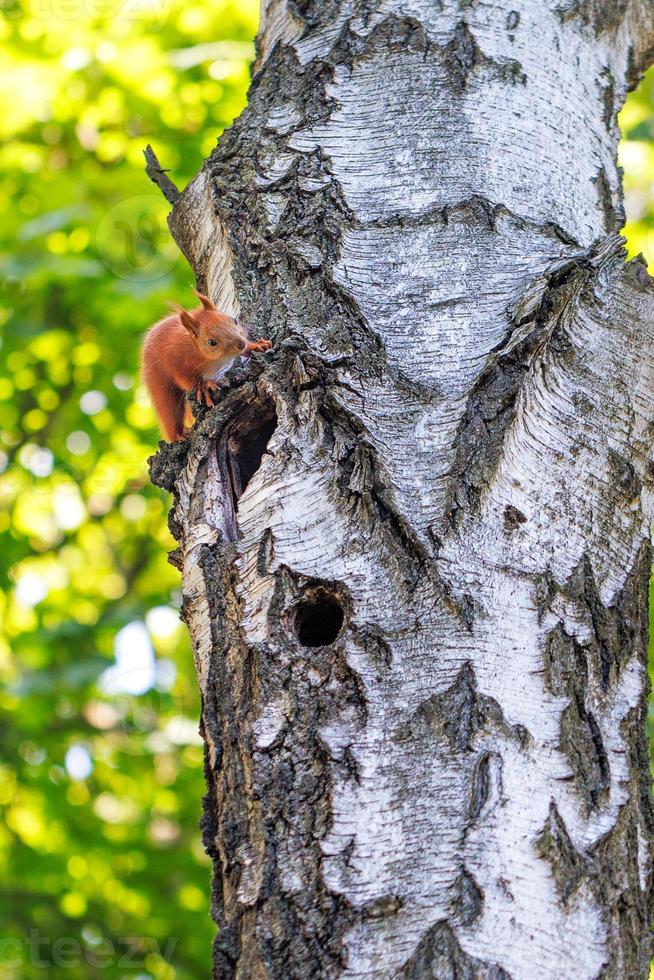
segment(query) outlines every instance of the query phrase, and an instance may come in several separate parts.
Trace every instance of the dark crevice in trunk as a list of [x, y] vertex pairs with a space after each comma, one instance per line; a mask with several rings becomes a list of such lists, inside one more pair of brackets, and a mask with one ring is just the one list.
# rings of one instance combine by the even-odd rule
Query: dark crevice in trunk
[[226, 427], [221, 443], [225, 448], [227, 466], [229, 474], [235, 509], [241, 496], [259, 467], [268, 444], [277, 426], [277, 415], [272, 399], [265, 399], [251, 404]]
[[622, 260], [625, 253], [620, 238], [608, 237], [593, 248], [572, 258], [558, 262], [527, 289], [507, 311], [510, 327], [506, 338], [489, 354], [487, 362], [471, 390], [455, 441], [455, 458], [451, 473], [446, 515], [451, 528], [459, 529], [466, 515], [478, 513], [485, 492], [491, 484], [499, 463], [506, 434], [514, 420], [521, 390], [535, 363], [551, 351], [569, 359], [575, 352], [564, 326], [576, 304], [593, 302], [591, 286], [599, 268], [607, 261]]
[[511, 980], [509, 974], [498, 965], [486, 962], [466, 954], [457, 941], [453, 931], [446, 922], [439, 922], [428, 930], [417, 949], [403, 965], [397, 975], [398, 980], [427, 980], [427, 978], [456, 978], [456, 980]]

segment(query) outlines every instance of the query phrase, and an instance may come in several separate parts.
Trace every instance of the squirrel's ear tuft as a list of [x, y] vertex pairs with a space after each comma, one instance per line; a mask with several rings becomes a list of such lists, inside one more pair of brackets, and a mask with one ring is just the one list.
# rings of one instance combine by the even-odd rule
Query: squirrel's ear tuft
[[199, 326], [191, 313], [177, 304], [173, 304], [174, 311], [176, 312], [179, 317], [181, 323], [189, 333], [191, 333], [195, 338], [198, 334]]
[[215, 310], [215, 307], [211, 300], [205, 295], [201, 293], [197, 290], [195, 290], [196, 295], [200, 301], [204, 309], [209, 310]]

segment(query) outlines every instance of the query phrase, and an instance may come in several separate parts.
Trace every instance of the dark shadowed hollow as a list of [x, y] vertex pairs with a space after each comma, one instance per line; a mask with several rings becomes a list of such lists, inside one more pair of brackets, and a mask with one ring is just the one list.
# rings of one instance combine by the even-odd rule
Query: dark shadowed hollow
[[309, 591], [298, 604], [294, 618], [294, 629], [300, 643], [307, 647], [321, 647], [333, 643], [339, 635], [344, 619], [344, 610], [337, 597], [323, 588]]
[[261, 404], [252, 405], [252, 410], [247, 412], [231, 426], [227, 440], [228, 457], [235, 501], [239, 499], [260, 465], [268, 443], [277, 426], [277, 417], [272, 400]]

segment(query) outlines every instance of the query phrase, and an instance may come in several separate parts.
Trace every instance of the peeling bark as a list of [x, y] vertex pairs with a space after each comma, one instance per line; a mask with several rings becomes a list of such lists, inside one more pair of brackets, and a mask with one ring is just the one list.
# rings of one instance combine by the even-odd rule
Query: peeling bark
[[645, 733], [654, 425], [654, 287], [641, 260], [626, 262], [618, 232], [623, 218], [615, 119], [628, 91], [654, 56], [654, 7], [643, 0], [494, 0], [265, 0], [249, 105], [172, 208], [170, 229], [215, 304], [244, 316], [275, 348], [228, 373], [217, 409], [195, 406], [198, 423], [188, 445], [163, 446], [152, 462], [152, 478], [176, 495], [171, 518], [201, 693], [207, 785], [202, 832], [214, 864], [215, 976], [221, 978], [474, 978], [531, 980], [646, 978], [650, 957], [652, 807]]

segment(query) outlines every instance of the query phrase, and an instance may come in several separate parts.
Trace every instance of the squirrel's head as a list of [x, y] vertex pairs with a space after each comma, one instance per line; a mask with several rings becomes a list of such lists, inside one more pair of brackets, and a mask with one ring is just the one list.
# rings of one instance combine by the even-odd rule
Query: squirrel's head
[[175, 307], [181, 323], [189, 333], [203, 358], [210, 360], [220, 361], [243, 354], [247, 344], [247, 336], [244, 330], [235, 319], [218, 311], [208, 297], [195, 291], [202, 305], [199, 309], [188, 311], [180, 307]]

